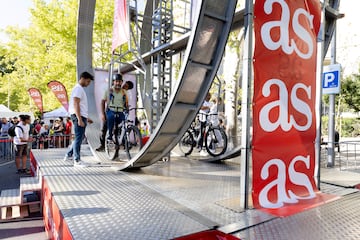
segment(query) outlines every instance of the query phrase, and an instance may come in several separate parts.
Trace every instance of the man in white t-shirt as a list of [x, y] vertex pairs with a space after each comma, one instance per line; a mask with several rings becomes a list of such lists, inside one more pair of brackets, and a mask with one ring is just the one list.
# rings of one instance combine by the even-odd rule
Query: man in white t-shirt
[[72, 122], [73, 122], [75, 138], [70, 148], [66, 154], [64, 160], [66, 161], [74, 155], [74, 166], [82, 167], [86, 167], [87, 165], [86, 163], [80, 160], [80, 154], [81, 144], [83, 139], [85, 135], [85, 131], [87, 123], [92, 123], [92, 120], [88, 116], [88, 103], [86, 93], [84, 88], [90, 85], [91, 81], [95, 79], [91, 74], [87, 72], [80, 73], [80, 78], [78, 82], [72, 91], [69, 104], [69, 112]]
[[203, 132], [205, 129], [208, 115], [212, 105], [210, 101], [211, 97], [211, 93], [207, 93], [207, 95], [199, 111], [200, 130], [199, 138], [198, 143], [198, 148], [202, 149], [203, 141]]
[[15, 150], [15, 162], [17, 170], [17, 173], [30, 173], [29, 169], [27, 169], [27, 150], [28, 142], [32, 142], [34, 140], [29, 136], [31, 119], [29, 115], [20, 115], [20, 121], [15, 128], [15, 134], [16, 134], [13, 139], [14, 146]]

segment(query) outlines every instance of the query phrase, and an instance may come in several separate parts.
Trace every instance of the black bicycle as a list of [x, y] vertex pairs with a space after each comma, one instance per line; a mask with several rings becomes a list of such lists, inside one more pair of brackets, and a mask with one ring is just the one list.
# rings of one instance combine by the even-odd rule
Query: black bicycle
[[[131, 108], [127, 111], [124, 110], [125, 120], [118, 124], [114, 129], [113, 139], [109, 140], [109, 132], [107, 130], [105, 147], [105, 151], [107, 155], [110, 160], [115, 160], [119, 156], [119, 152], [122, 146], [123, 146], [126, 153], [126, 158], [129, 160], [139, 152], [143, 146], [140, 131], [137, 126], [134, 125], [134, 121], [128, 119], [130, 111], [138, 109], [136, 108]], [[117, 112], [114, 117], [120, 117], [116, 116]]]
[[199, 120], [199, 114], [195, 121], [193, 121], [189, 129], [185, 133], [181, 139], [179, 143], [179, 147], [186, 157], [191, 154], [193, 150], [193, 148], [197, 146], [201, 151], [205, 144], [205, 147], [207, 152], [212, 156], [218, 156], [226, 152], [227, 146], [227, 136], [223, 128], [218, 126], [214, 126], [209, 119], [212, 115], [218, 115], [216, 114], [210, 114], [198, 113], [201, 114], [206, 115], [206, 123], [204, 127], [201, 127], [201, 123]]

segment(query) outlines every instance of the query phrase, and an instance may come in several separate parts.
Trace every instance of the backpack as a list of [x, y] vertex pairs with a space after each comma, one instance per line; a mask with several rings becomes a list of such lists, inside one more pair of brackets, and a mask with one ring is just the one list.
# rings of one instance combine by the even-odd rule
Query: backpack
[[15, 129], [17, 127], [19, 127], [22, 131], [23, 132], [24, 132], [22, 128], [22, 127], [19, 126], [14, 124], [14, 125], [11, 126], [8, 130], [8, 135], [11, 137], [15, 137], [16, 136]]

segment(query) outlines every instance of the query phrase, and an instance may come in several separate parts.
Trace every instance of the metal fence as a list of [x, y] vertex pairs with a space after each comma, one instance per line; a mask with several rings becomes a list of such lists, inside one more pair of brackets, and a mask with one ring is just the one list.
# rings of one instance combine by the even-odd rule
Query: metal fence
[[[360, 141], [342, 141], [344, 142], [335, 143], [335, 168], [340, 168], [340, 170], [360, 170]], [[61, 148], [66, 148], [72, 143], [74, 135], [57, 135], [59, 136], [39, 137], [34, 137], [34, 141], [29, 145], [29, 149], [38, 149]], [[14, 159], [15, 155], [13, 143], [12, 139], [8, 137], [0, 137], [0, 161], [4, 162], [9, 161]], [[321, 167], [326, 167], [328, 159], [328, 147], [327, 143], [321, 144]]]
[[7, 137], [0, 137], [0, 162], [6, 162], [14, 159], [14, 150], [12, 140]]
[[[73, 135], [55, 135], [53, 136], [44, 137], [38, 136], [33, 137], [34, 141], [33, 142], [28, 144], [30, 150], [31, 149], [39, 149], [60, 148], [66, 148], [72, 143], [73, 139]], [[8, 137], [0, 137], [0, 157], [1, 161], [9, 161], [14, 159], [15, 157], [15, 153], [14, 148], [13, 139], [12, 139]]]
[[[333, 166], [341, 169], [339, 170], [356, 170], [360, 169], [360, 141], [342, 141], [344, 142], [335, 143], [335, 166]], [[326, 167], [328, 159], [328, 145], [324, 143], [321, 147], [321, 167]]]

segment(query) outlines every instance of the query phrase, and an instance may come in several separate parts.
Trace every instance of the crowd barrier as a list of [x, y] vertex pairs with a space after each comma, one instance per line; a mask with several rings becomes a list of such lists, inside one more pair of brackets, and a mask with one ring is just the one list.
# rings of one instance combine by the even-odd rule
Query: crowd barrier
[[[341, 168], [339, 169], [341, 170], [356, 170], [360, 169], [360, 141], [342, 141], [344, 142], [340, 142], [334, 143], [335, 161], [335, 167]], [[323, 163], [326, 168], [329, 153], [328, 142], [321, 144], [321, 159], [322, 165]]]
[[[72, 143], [74, 135], [66, 135], [62, 134], [64, 135], [42, 136], [33, 136], [33, 142], [29, 143], [28, 146], [29, 149], [38, 149], [61, 148], [66, 148]], [[14, 159], [15, 155], [13, 140], [12, 138], [6, 137], [0, 137], [0, 158], [4, 160], [9, 160]]]

